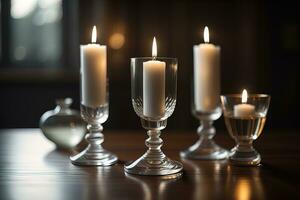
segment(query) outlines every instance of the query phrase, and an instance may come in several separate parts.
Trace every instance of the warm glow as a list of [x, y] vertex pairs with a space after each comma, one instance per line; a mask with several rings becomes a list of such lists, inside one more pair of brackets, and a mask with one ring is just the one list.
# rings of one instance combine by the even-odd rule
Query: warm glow
[[125, 36], [123, 34], [119, 33], [114, 33], [109, 39], [109, 44], [112, 49], [117, 49], [115, 50], [122, 48], [125, 42]]
[[97, 33], [96, 26], [93, 26], [92, 35], [91, 41], [92, 43], [96, 43], [97, 37]]
[[207, 26], [205, 26], [204, 31], [204, 41], [205, 43], [209, 43], [209, 30]]
[[156, 39], [154, 36], [153, 40], [152, 51], [152, 57], [155, 57], [153, 58], [157, 57], [157, 48]]
[[247, 95], [247, 91], [245, 88], [242, 93], [242, 103], [247, 103], [248, 93]]
[[251, 186], [249, 182], [249, 180], [245, 179], [240, 179], [242, 180], [238, 180], [235, 191], [235, 195], [236, 199], [241, 200], [247, 200], [251, 199]]

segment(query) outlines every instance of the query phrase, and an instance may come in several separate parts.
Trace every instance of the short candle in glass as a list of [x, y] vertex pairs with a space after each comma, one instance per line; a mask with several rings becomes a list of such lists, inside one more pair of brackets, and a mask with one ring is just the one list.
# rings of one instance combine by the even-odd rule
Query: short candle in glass
[[174, 174], [180, 172], [183, 168], [182, 164], [169, 158], [162, 152], [161, 147], [163, 143], [162, 139], [160, 138], [161, 130], [167, 126], [167, 118], [171, 116], [174, 110], [176, 104], [177, 84], [177, 58], [166, 58], [156, 57], [157, 48], [155, 39], [154, 37], [152, 51], [152, 57], [135, 58], [131, 58], [131, 91], [133, 107], [136, 113], [141, 119], [141, 124], [147, 131], [149, 137], [145, 143], [148, 148], [147, 152], [135, 161], [129, 163], [124, 166], [125, 172], [133, 174], [146, 175], [165, 175]]
[[225, 123], [228, 131], [230, 135], [235, 141], [236, 145], [231, 151], [229, 157], [230, 162], [236, 165], [240, 165], [249, 166], [257, 165], [261, 162], [261, 157], [259, 153], [254, 149], [252, 145], [253, 141], [257, 139], [262, 132], [266, 119], [266, 117], [270, 101], [270, 96], [265, 94], [258, 94], [248, 95], [245, 89], [242, 94], [224, 95], [221, 96], [222, 106], [224, 114]]
[[200, 125], [197, 130], [199, 137], [198, 141], [187, 149], [180, 152], [180, 156], [187, 159], [214, 160], [225, 159], [228, 155], [228, 151], [216, 144], [213, 138], [216, 133], [213, 123], [216, 120], [222, 115], [222, 111], [220, 107], [220, 47], [209, 43], [209, 31], [207, 27], [204, 28], [204, 44], [196, 45], [194, 47], [194, 65], [192, 99], [192, 114], [200, 121]]
[[70, 157], [72, 163], [76, 165], [107, 166], [116, 163], [118, 159], [116, 155], [104, 149], [101, 144], [103, 143], [104, 137], [102, 133], [103, 129], [102, 125], [108, 118], [109, 113], [108, 109], [109, 105], [108, 100], [108, 82], [107, 73], [106, 50], [106, 46], [104, 45], [95, 44], [97, 35], [95, 25], [92, 32], [92, 44], [82, 45], [80, 49], [81, 61], [80, 69], [81, 95], [81, 117], [88, 123], [87, 127], [89, 131], [85, 138], [89, 144], [85, 150], [74, 156]]

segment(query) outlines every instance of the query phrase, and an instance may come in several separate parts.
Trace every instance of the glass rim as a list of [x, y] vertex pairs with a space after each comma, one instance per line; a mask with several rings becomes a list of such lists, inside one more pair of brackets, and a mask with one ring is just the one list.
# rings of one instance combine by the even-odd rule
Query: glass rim
[[[250, 94], [249, 93], [248, 98], [254, 98], [256, 97], [261, 98], [268, 98], [272, 97], [268, 94]], [[242, 94], [223, 94], [225, 95], [220, 95], [221, 97], [225, 97], [225, 98], [229, 97], [233, 97], [238, 98], [236, 97], [241, 98], [242, 96]]]
[[[129, 59], [134, 60], [153, 60], [154, 57], [132, 57]], [[176, 60], [177, 62], [177, 58], [173, 57], [155, 57], [155, 60], [161, 60], [159, 59], [164, 60]]]

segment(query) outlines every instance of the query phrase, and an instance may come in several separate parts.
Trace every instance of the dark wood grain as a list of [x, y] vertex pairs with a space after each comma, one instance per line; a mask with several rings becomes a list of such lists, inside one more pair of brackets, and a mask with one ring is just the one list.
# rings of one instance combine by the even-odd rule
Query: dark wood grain
[[[142, 130], [139, 132], [105, 131], [105, 147], [118, 155], [120, 159], [119, 164], [109, 167], [78, 167], [71, 164], [69, 160], [69, 154], [75, 153], [56, 150], [54, 145], [46, 140], [38, 129], [14, 129], [0, 131], [0, 199], [28, 199], [32, 200], [39, 199], [53, 199], [57, 200], [76, 199], [208, 199], [299, 199], [300, 179], [300, 134], [296, 132], [266, 132], [255, 143], [256, 149], [261, 153], [263, 160], [261, 167], [237, 167], [229, 165], [226, 160], [220, 161], [199, 161], [183, 160], [179, 158], [178, 152], [192, 144], [197, 138], [195, 133], [187, 132], [174, 132], [164, 131], [162, 135], [165, 143], [163, 147], [165, 153], [170, 157], [181, 161], [184, 165], [184, 172], [182, 176], [177, 178], [165, 177], [149, 177], [126, 175], [123, 170], [123, 164], [127, 161], [138, 158], [145, 150], [144, 141], [146, 134]], [[229, 148], [233, 146], [232, 141], [226, 133], [217, 133], [216, 140], [223, 146]]]

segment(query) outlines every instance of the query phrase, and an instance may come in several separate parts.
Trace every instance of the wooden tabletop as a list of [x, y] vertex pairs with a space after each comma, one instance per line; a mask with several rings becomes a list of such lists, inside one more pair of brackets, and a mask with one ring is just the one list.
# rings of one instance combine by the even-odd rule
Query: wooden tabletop
[[[238, 167], [229, 165], [226, 160], [220, 161], [203, 161], [181, 160], [179, 156], [179, 151], [191, 145], [197, 138], [196, 133], [188, 132], [174, 132], [165, 130], [162, 135], [164, 142], [163, 150], [171, 158], [183, 162], [184, 170], [182, 177], [173, 178], [161, 176], [151, 177], [126, 175], [123, 170], [123, 164], [127, 161], [138, 158], [145, 151], [144, 140], [147, 136], [143, 130], [130, 132], [116, 131], [105, 131], [105, 141], [104, 146], [118, 155], [120, 160], [118, 164], [110, 167], [79, 167], [71, 164], [69, 158], [70, 152], [56, 150], [54, 145], [45, 138], [38, 129], [12, 129], [0, 131], [0, 199], [42, 200], [53, 199], [57, 200], [96, 199], [202, 199], [238, 199], [242, 200], [253, 199], [300, 199], [300, 133], [294, 132], [266, 132], [255, 142], [255, 146], [262, 156], [262, 165], [258, 167]], [[217, 142], [227, 148], [231, 148], [234, 144], [226, 133], [218, 133], [216, 137]]]

